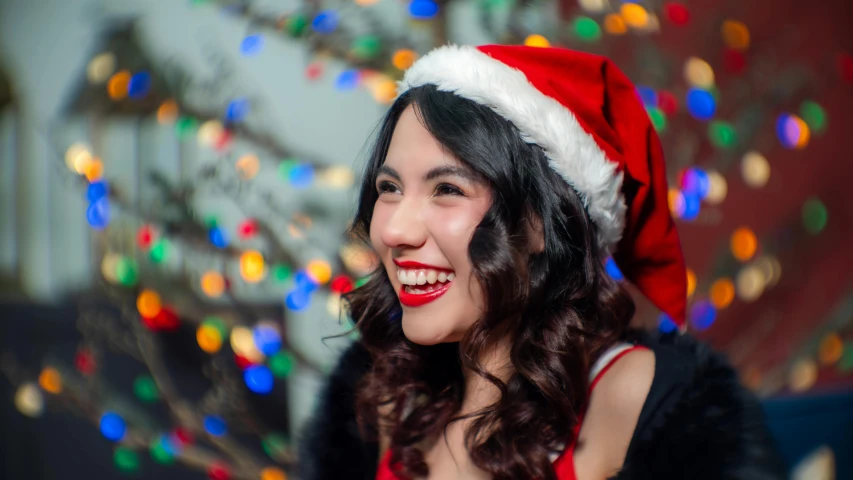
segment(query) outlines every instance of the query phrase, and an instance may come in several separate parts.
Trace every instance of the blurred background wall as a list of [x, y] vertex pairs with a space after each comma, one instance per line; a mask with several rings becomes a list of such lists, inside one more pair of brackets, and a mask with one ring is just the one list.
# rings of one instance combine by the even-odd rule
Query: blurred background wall
[[[658, 129], [668, 158], [672, 207], [685, 248], [691, 286], [691, 332], [728, 354], [747, 384], [765, 399], [772, 424], [790, 464], [829, 465], [850, 476], [853, 467], [837, 446], [850, 444], [853, 365], [853, 261], [849, 252], [853, 206], [846, 189], [853, 170], [846, 140], [853, 128], [853, 20], [850, 2], [591, 1], [517, 2], [495, 0], [314, 2], [283, 1], [7, 1], [0, 2], [0, 277], [3, 323], [4, 418], [45, 458], [17, 455], [15, 436], [5, 437], [8, 469], [37, 478], [58, 478], [63, 461], [83, 455], [94, 472], [110, 461], [126, 471], [149, 450], [204, 474], [263, 472], [263, 462], [237, 447], [246, 443], [284, 469], [292, 461], [287, 446], [312, 408], [318, 386], [348, 338], [322, 339], [349, 330], [336, 305], [340, 294], [369, 272], [371, 253], [344, 236], [357, 191], [358, 167], [376, 125], [393, 97], [393, 82], [410, 59], [442, 43], [549, 43], [611, 56], [635, 82]], [[103, 415], [115, 412], [131, 431], [115, 445], [104, 431]], [[639, 326], [668, 329], [668, 320], [640, 300]], [[174, 429], [183, 427], [198, 438], [199, 450], [181, 450]], [[154, 414], [139, 408], [140, 392], [157, 392]], [[79, 433], [89, 436], [72, 450], [49, 446]], [[31, 423], [21, 412], [48, 417]]]

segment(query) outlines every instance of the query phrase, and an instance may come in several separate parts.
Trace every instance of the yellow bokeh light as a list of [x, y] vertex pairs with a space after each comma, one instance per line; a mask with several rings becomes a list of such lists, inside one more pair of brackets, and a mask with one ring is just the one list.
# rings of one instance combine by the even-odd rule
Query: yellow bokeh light
[[114, 284], [118, 282], [118, 266], [121, 256], [114, 253], [109, 252], [104, 255], [101, 264], [101, 271], [104, 278], [107, 281]]
[[247, 180], [254, 178], [258, 174], [260, 167], [260, 161], [256, 154], [247, 154], [240, 157], [235, 164], [235, 168], [237, 169], [238, 173], [242, 179]]
[[159, 295], [155, 291], [146, 289], [140, 293], [137, 299], [137, 307], [139, 312], [143, 317], [150, 318], [154, 317], [161, 311], [161, 300]]
[[240, 258], [240, 273], [244, 280], [249, 283], [256, 283], [260, 281], [264, 278], [266, 272], [264, 259], [261, 253], [257, 251], [251, 250], [243, 253]]
[[16, 391], [14, 400], [16, 408], [24, 415], [35, 418], [41, 415], [44, 409], [44, 400], [43, 395], [37, 386], [32, 383], [24, 383]]
[[736, 289], [738, 297], [747, 302], [751, 302], [757, 299], [764, 291], [766, 284], [765, 278], [760, 269], [752, 265], [743, 268], [738, 274], [736, 280]]
[[755, 261], [754, 266], [760, 270], [764, 278], [767, 287], [771, 287], [776, 285], [780, 279], [781, 275], [781, 265], [778, 259], [769, 255], [767, 256], [763, 256]]
[[620, 12], [626, 24], [634, 28], [642, 28], [647, 25], [649, 16], [647, 11], [641, 5], [633, 3], [624, 3], [621, 7]]
[[224, 133], [224, 126], [219, 120], [207, 120], [199, 128], [197, 134], [197, 139], [199, 144], [205, 146], [211, 146], [215, 144]]
[[770, 176], [770, 164], [763, 155], [756, 151], [749, 151], [743, 157], [741, 163], [741, 170], [745, 183], [753, 188], [760, 188], [766, 185]]
[[537, 34], [531, 34], [524, 40], [524, 45], [532, 47], [550, 47], [550, 42], [544, 36]]
[[590, 13], [599, 13], [605, 10], [607, 6], [606, 0], [579, 0], [578, 2], [581, 8]]
[[88, 165], [85, 170], [85, 175], [88, 181], [91, 182], [97, 181], [103, 178], [103, 163], [98, 157], [94, 157]]
[[684, 71], [684, 75], [686, 80], [690, 85], [704, 89], [708, 89], [714, 86], [715, 78], [712, 67], [704, 60], [697, 57], [691, 57], [685, 62]]
[[311, 260], [306, 267], [306, 273], [316, 282], [322, 285], [327, 283], [331, 279], [332, 271], [331, 267], [328, 262], [321, 260]]
[[794, 392], [804, 392], [813, 386], [817, 378], [818, 369], [816, 363], [810, 359], [803, 359], [795, 363], [789, 374], [789, 388]]
[[731, 20], [727, 20], [723, 22], [721, 29], [722, 36], [725, 43], [731, 49], [742, 51], [748, 49], [750, 42], [750, 34], [748, 29], [745, 24], [739, 21]]
[[400, 49], [395, 52], [392, 57], [392, 63], [397, 69], [401, 70], [405, 70], [409, 68], [414, 62], [418, 57], [417, 53], [415, 51], [408, 49]]
[[366, 247], [356, 243], [347, 243], [340, 248], [339, 252], [339, 256], [345, 267], [357, 277], [362, 277], [368, 275], [378, 264], [378, 260], [372, 249]]
[[350, 188], [354, 184], [355, 178], [354, 174], [351, 168], [347, 166], [335, 166], [322, 170], [317, 175], [317, 182], [321, 185], [325, 187], [340, 189]]
[[326, 303], [328, 314], [334, 318], [339, 318], [342, 312], [342, 306], [343, 302], [340, 294], [333, 292], [327, 297], [327, 303]]
[[697, 279], [695, 274], [689, 267], [686, 271], [687, 283], [687, 295], [688, 297], [692, 296], [695, 291], [697, 283]]
[[723, 202], [727, 195], [727, 183], [724, 177], [718, 171], [709, 171], [707, 172], [709, 183], [708, 193], [705, 199], [706, 203], [713, 205], [717, 205]]
[[221, 296], [225, 289], [225, 281], [223, 276], [219, 272], [213, 271], [206, 271], [201, 278], [201, 286], [202, 290], [207, 296], [215, 298], [215, 297]]
[[163, 102], [159, 107], [157, 111], [157, 119], [159, 123], [164, 125], [173, 123], [177, 118], [179, 111], [178, 106], [175, 100], [171, 99]]
[[722, 309], [728, 307], [732, 302], [735, 296], [735, 286], [731, 279], [727, 278], [721, 278], [713, 283], [709, 290], [709, 298], [711, 303], [718, 309]]
[[731, 235], [730, 245], [731, 251], [735, 258], [742, 262], [745, 262], [751, 259], [756, 253], [758, 246], [758, 242], [755, 233], [747, 227], [740, 227]]
[[397, 85], [393, 80], [387, 79], [376, 83], [371, 89], [374, 98], [378, 103], [389, 104], [397, 97]]
[[670, 212], [673, 216], [677, 218], [683, 213], [685, 200], [683, 194], [679, 190], [671, 187], [668, 191], [668, 204]]
[[620, 14], [616, 13], [612, 13], [605, 16], [604, 25], [606, 32], [613, 35], [621, 35], [627, 33], [627, 26], [624, 18]]
[[223, 339], [219, 330], [210, 325], [201, 325], [197, 330], [196, 336], [197, 342], [200, 348], [207, 353], [212, 354], [218, 352], [221, 348]]
[[108, 80], [115, 70], [116, 64], [115, 56], [111, 53], [107, 52], [98, 55], [92, 58], [87, 67], [87, 77], [90, 82], [94, 84], [101, 84]]
[[818, 357], [821, 364], [828, 366], [834, 365], [836, 363], [842, 358], [844, 351], [844, 344], [842, 338], [836, 333], [830, 333], [823, 338], [820, 344]]
[[275, 467], [265, 467], [261, 472], [261, 480], [287, 480], [287, 476], [284, 471], [279, 468]]
[[38, 382], [41, 388], [45, 391], [52, 394], [59, 394], [62, 390], [62, 380], [58, 371], [54, 368], [50, 367], [46, 367], [41, 372], [38, 379]]
[[244, 326], [237, 326], [232, 329], [230, 338], [230, 342], [233, 352], [245, 358], [254, 363], [262, 363], [265, 357], [261, 351], [256, 347], [253, 336], [252, 331]]
[[119, 71], [111, 77], [107, 83], [107, 91], [110, 98], [114, 100], [120, 100], [124, 98], [128, 95], [128, 89], [131, 78], [130, 72], [126, 70]]
[[[69, 170], [73, 171], [77, 171], [76, 166], [79, 163], [86, 163], [87, 161], [91, 161], [91, 154], [87, 146], [81, 143], [74, 143], [66, 150], [65, 157], [65, 163]], [[86, 158], [86, 160], [77, 160], [81, 156]]]

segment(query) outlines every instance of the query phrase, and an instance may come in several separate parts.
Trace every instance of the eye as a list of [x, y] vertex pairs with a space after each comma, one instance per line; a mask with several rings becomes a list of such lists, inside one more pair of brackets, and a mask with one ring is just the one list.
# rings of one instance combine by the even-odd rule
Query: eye
[[435, 193], [440, 196], [443, 195], [447, 195], [464, 196], [464, 192], [459, 188], [447, 183], [443, 183], [436, 186]]
[[377, 193], [381, 195], [381, 194], [386, 193], [395, 193], [398, 189], [396, 185], [388, 181], [380, 181], [377, 185]]

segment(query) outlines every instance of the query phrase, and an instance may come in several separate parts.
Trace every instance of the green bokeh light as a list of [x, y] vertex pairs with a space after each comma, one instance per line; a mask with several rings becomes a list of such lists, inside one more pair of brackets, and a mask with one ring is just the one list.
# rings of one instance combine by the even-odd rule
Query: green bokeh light
[[272, 267], [272, 277], [275, 282], [279, 283], [283, 282], [287, 280], [291, 277], [292, 273], [291, 268], [285, 265], [281, 264], [277, 264]]
[[708, 131], [708, 135], [711, 142], [716, 148], [727, 149], [731, 148], [736, 144], [737, 140], [735, 131], [732, 125], [727, 122], [721, 121], [714, 121], [709, 124]]
[[152, 246], [149, 252], [149, 257], [153, 263], [158, 264], [162, 263], [166, 259], [168, 252], [169, 247], [167, 239], [158, 239]]
[[117, 262], [116, 271], [117, 278], [120, 284], [124, 286], [135, 286], [138, 280], [138, 267], [136, 261], [128, 257], [124, 256]]
[[807, 100], [800, 105], [800, 117], [805, 121], [809, 128], [814, 133], [819, 134], [825, 131], [827, 124], [827, 117], [824, 109], [817, 103], [813, 101]]
[[269, 367], [273, 374], [275, 376], [279, 378], [285, 378], [289, 376], [292, 371], [294, 363], [294, 358], [289, 352], [281, 351], [270, 357], [269, 362]]
[[133, 387], [135, 395], [142, 401], [148, 403], [156, 402], [160, 397], [159, 390], [153, 378], [148, 375], [139, 375], [134, 382]]
[[802, 211], [803, 223], [806, 230], [813, 235], [820, 233], [825, 228], [828, 221], [828, 212], [824, 204], [818, 199], [813, 197], [809, 199], [804, 203]]
[[133, 472], [138, 471], [140, 464], [138, 454], [134, 451], [124, 447], [119, 447], [115, 449], [114, 458], [114, 462], [118, 469], [124, 472]]
[[351, 48], [352, 54], [356, 57], [363, 60], [375, 58], [380, 53], [381, 47], [381, 42], [379, 37], [375, 35], [364, 35], [354, 39]]
[[660, 108], [652, 107], [647, 109], [650, 119], [655, 129], [658, 133], [662, 133], [666, 131], [667, 125], [667, 120], [666, 116]]
[[591, 18], [583, 16], [581, 16], [574, 19], [572, 26], [575, 35], [582, 40], [591, 42], [599, 40], [601, 36], [601, 29], [597, 22]]

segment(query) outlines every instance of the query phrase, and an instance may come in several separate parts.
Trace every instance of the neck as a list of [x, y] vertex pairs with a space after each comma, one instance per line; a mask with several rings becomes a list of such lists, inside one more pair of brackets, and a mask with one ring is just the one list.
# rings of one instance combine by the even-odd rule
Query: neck
[[[500, 397], [500, 390], [491, 382], [470, 369], [465, 369], [463, 373], [465, 381], [465, 391], [460, 414], [468, 414], [482, 409], [497, 402]], [[480, 365], [485, 371], [504, 382], [508, 382], [513, 373], [513, 369], [510, 360], [511, 340], [506, 336], [500, 340], [484, 349], [479, 359]]]

